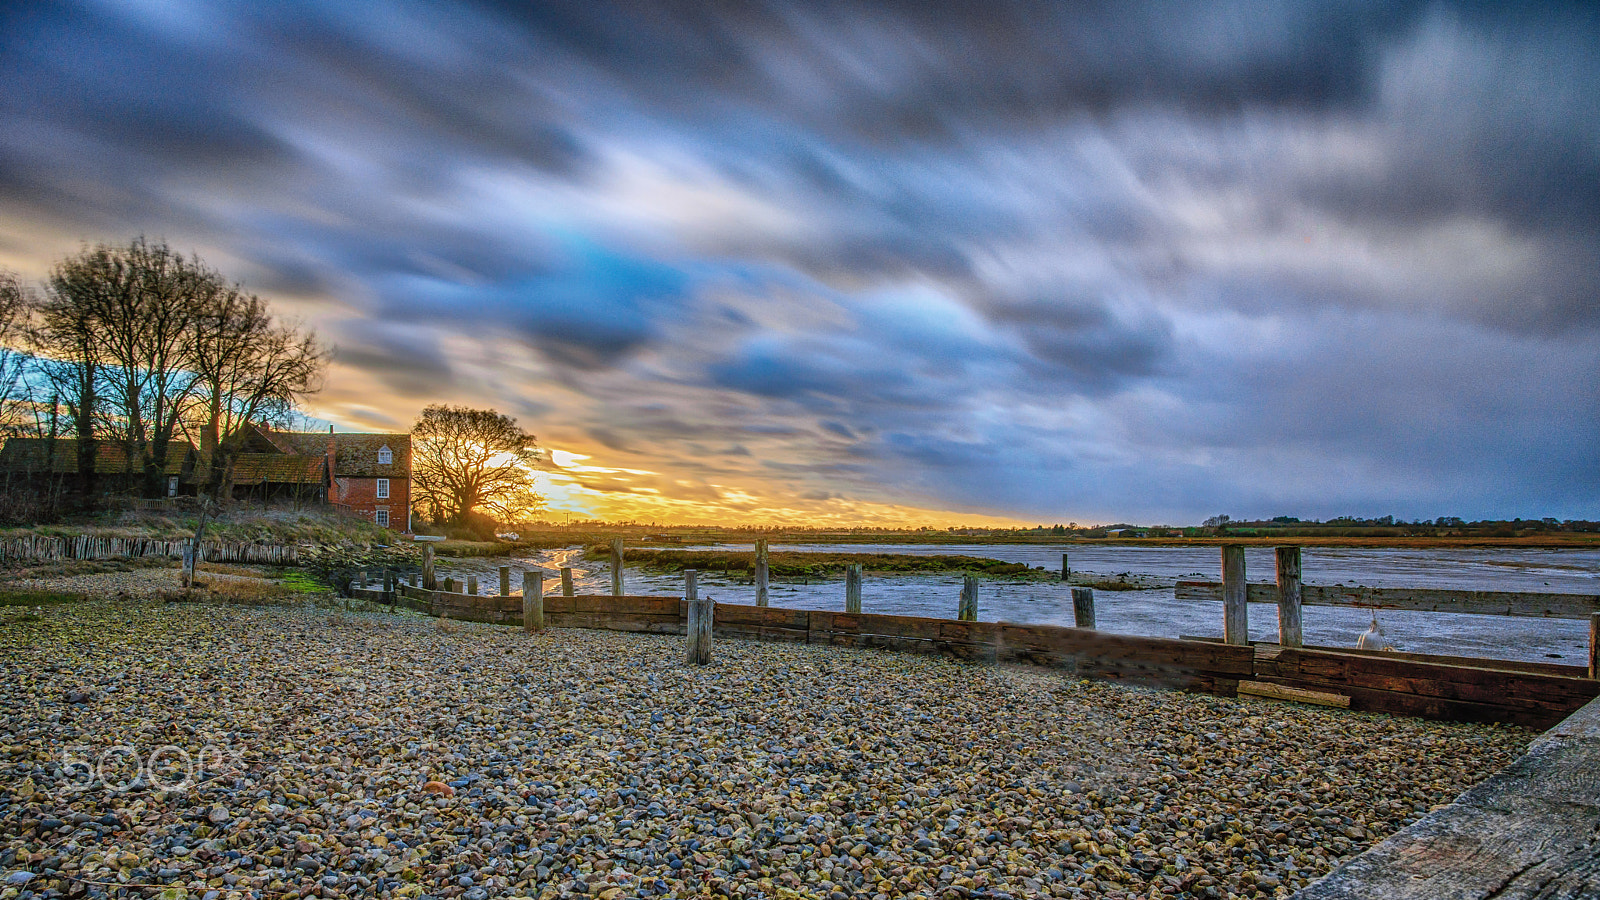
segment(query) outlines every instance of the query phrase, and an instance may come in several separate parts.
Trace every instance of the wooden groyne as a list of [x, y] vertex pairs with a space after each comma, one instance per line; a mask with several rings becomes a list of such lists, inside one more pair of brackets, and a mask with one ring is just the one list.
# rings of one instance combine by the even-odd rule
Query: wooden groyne
[[[156, 557], [181, 558], [189, 544], [189, 540], [162, 540], [84, 535], [54, 537], [39, 535], [27, 535], [0, 541], [0, 562], [19, 561], [102, 560]], [[201, 560], [211, 562], [292, 565], [298, 562], [298, 548], [292, 545], [282, 545], [207, 541], [201, 543]]]
[[[1498, 722], [1546, 729], [1600, 694], [1600, 684], [1581, 667], [1313, 648], [1237, 645], [1212, 640], [1178, 639], [1108, 634], [1093, 629], [737, 605], [715, 605], [714, 636], [895, 650], [994, 663], [1022, 663], [1066, 671], [1071, 675], [1236, 696], [1241, 680], [1346, 695], [1351, 709], [1459, 721]], [[688, 616], [688, 602], [679, 597], [580, 595], [542, 597], [543, 625], [684, 635]], [[399, 585], [395, 591], [355, 590], [354, 596], [447, 618], [512, 625], [522, 624], [523, 602], [519, 595], [471, 595]]]

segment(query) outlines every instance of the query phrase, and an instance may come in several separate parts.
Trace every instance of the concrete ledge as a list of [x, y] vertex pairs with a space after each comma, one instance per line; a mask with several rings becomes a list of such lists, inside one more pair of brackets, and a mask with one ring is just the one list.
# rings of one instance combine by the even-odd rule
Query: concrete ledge
[[1293, 896], [1295, 900], [1517, 900], [1600, 897], [1600, 702], [1597, 698], [1534, 741], [1524, 756], [1459, 797], [1454, 803], [1427, 815]]

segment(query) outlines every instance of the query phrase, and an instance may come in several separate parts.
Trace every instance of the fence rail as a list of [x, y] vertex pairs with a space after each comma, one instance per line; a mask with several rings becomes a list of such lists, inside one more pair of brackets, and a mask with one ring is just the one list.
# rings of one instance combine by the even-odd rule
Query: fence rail
[[[190, 543], [186, 540], [161, 540], [83, 535], [58, 537], [28, 535], [0, 541], [0, 562], [21, 561], [102, 560], [156, 557], [181, 558]], [[298, 562], [299, 555], [297, 546], [207, 541], [201, 543], [201, 561], [212, 562], [288, 565]]]
[[[1326, 586], [1305, 584], [1300, 586], [1303, 605], [1353, 607], [1362, 608], [1586, 620], [1600, 609], [1600, 595], [1484, 591], [1420, 588], [1384, 588], [1336, 585]], [[1223, 583], [1208, 581], [1177, 581], [1174, 599], [1224, 601]], [[1280, 589], [1276, 584], [1252, 583], [1248, 585], [1248, 603], [1279, 603]]]

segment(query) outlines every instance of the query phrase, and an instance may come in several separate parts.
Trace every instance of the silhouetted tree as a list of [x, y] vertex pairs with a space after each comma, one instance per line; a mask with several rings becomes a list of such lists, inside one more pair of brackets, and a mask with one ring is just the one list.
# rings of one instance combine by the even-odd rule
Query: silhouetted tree
[[508, 520], [536, 505], [539, 499], [533, 492], [528, 466], [538, 458], [534, 435], [522, 431], [513, 418], [494, 411], [433, 404], [423, 410], [412, 431], [412, 479], [415, 501], [427, 507], [432, 520], [453, 525], [465, 524], [470, 513], [483, 508]]

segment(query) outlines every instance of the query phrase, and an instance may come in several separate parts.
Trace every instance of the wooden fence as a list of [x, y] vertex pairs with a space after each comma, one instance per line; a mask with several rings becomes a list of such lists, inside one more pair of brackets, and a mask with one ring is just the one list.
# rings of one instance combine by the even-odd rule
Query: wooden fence
[[[1313, 648], [1256, 647], [1203, 640], [1114, 635], [1092, 629], [720, 604], [715, 607], [714, 632], [717, 636], [895, 650], [990, 663], [1021, 663], [1063, 670], [1076, 677], [1104, 679], [1230, 696], [1238, 694], [1241, 681], [1341, 694], [1353, 709], [1449, 720], [1512, 723], [1545, 729], [1600, 694], [1600, 684], [1581, 667]], [[545, 625], [666, 634], [685, 634], [688, 602], [678, 597], [580, 595], [543, 597]], [[520, 595], [470, 595], [399, 585], [396, 591], [355, 590], [356, 597], [449, 618], [512, 625], [521, 625], [523, 605]]]
[[[15, 561], [96, 560], [154, 557], [181, 558], [190, 543], [186, 540], [167, 541], [138, 538], [124, 538], [84, 535], [56, 537], [27, 535], [0, 541], [0, 562]], [[292, 545], [278, 545], [206, 541], [201, 544], [202, 561], [214, 562], [292, 565], [298, 561], [298, 548]]]

